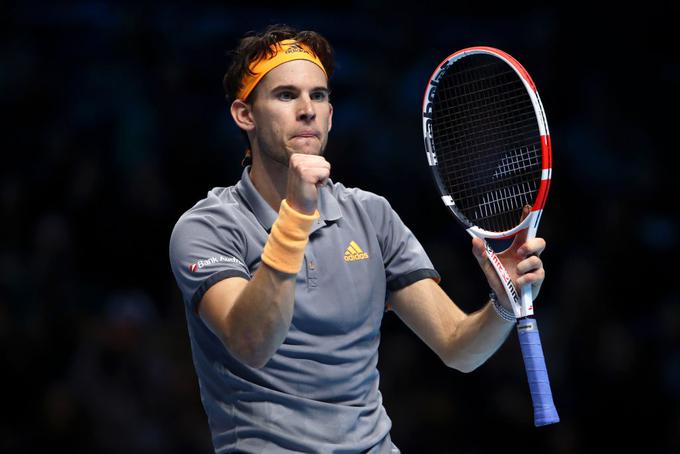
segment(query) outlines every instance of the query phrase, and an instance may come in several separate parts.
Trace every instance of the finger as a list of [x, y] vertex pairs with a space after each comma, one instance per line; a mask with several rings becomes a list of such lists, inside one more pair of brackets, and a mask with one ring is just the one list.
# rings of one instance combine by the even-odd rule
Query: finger
[[486, 246], [483, 240], [476, 237], [472, 239], [472, 251], [490, 286], [500, 298], [504, 298], [505, 293], [503, 290], [503, 285], [495, 269], [488, 258], [486, 252]]
[[532, 206], [528, 204], [523, 207], [520, 217], [520, 219], [519, 223], [520, 223], [528, 216], [531, 211]]
[[321, 171], [330, 172], [330, 166], [327, 162], [323, 163], [305, 163], [307, 162], [299, 164], [297, 168], [302, 171], [308, 171], [306, 170], [317, 171]]
[[472, 251], [479, 265], [487, 277], [487, 281], [491, 275], [495, 276], [496, 275], [495, 271], [492, 266], [487, 257], [486, 250], [486, 246], [484, 241], [480, 238], [474, 237], [472, 240]]
[[525, 242], [517, 251], [518, 255], [525, 257], [533, 255], [539, 256], [544, 250], [546, 246], [546, 241], [542, 238], [534, 238]]
[[537, 285], [541, 285], [545, 277], [545, 269], [541, 268], [537, 270], [523, 275], [517, 279], [517, 284], [521, 287], [528, 284]]
[[330, 166], [330, 163], [323, 156], [306, 154], [300, 153], [293, 153], [290, 158], [291, 162], [299, 163], [303, 163], [307, 165], [326, 165]]
[[321, 188], [326, 185], [327, 182], [330, 177], [330, 172], [324, 177], [319, 179], [319, 181], [317, 181], [316, 186], [317, 188]]
[[308, 169], [324, 169], [330, 171], [331, 166], [329, 162], [324, 160], [323, 161], [313, 160], [306, 160], [301, 158], [299, 159], [289, 161], [289, 168], [295, 173], [299, 174]]
[[526, 259], [518, 263], [517, 267], [517, 271], [520, 275], [524, 274], [540, 269], [543, 265], [541, 259], [536, 256], [531, 256]]
[[290, 161], [289, 173], [306, 181], [311, 182], [315, 182], [319, 177], [327, 179], [330, 174], [330, 164], [326, 161], [307, 161], [301, 158]]
[[316, 181], [322, 179], [328, 178], [330, 175], [330, 169], [326, 167], [306, 167], [301, 170], [301, 175], [303, 179]]
[[[514, 239], [510, 249], [517, 249], [526, 242], [528, 229], [525, 228], [520, 231]], [[521, 224], [531, 212], [531, 205], [526, 204], [523, 208], [521, 214], [519, 223]]]
[[479, 238], [474, 237], [472, 240], [472, 250], [475, 257], [480, 265], [481, 267], [487, 260], [485, 249], [484, 241]]

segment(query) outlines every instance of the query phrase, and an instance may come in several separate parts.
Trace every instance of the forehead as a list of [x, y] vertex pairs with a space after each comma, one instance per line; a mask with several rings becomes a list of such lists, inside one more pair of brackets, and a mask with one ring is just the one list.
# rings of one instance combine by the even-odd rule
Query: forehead
[[327, 82], [326, 75], [320, 67], [310, 61], [304, 60], [295, 60], [284, 63], [273, 69], [263, 77], [259, 85], [265, 90], [274, 88], [281, 85], [289, 85], [298, 87], [302, 89], [314, 87], [327, 87]]

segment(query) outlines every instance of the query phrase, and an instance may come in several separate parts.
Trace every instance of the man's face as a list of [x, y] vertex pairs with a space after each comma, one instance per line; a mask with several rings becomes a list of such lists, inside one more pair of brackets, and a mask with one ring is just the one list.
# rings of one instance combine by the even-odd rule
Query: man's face
[[262, 154], [287, 167], [290, 154], [297, 153], [323, 155], [332, 123], [332, 107], [329, 102], [329, 93], [325, 74], [316, 64], [303, 60], [294, 60], [283, 64], [270, 71], [260, 82], [253, 93], [252, 112], [254, 127], [253, 134], [257, 147]]

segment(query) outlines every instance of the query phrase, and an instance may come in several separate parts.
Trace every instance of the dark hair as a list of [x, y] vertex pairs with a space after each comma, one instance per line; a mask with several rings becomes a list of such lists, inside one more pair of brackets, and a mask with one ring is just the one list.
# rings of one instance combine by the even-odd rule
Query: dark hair
[[[249, 68], [250, 62], [263, 57], [271, 57], [273, 53], [272, 47], [279, 41], [287, 39], [293, 39], [308, 46], [315, 53], [322, 63], [329, 79], [332, 75], [335, 65], [332, 48], [326, 39], [318, 33], [313, 31], [299, 31], [285, 24], [270, 25], [263, 33], [249, 32], [241, 39], [237, 48], [231, 52], [232, 61], [223, 79], [223, 85], [227, 102], [231, 103], [237, 98], [236, 94], [241, 87], [243, 78], [247, 72], [251, 73]], [[248, 97], [252, 97], [252, 92]]]

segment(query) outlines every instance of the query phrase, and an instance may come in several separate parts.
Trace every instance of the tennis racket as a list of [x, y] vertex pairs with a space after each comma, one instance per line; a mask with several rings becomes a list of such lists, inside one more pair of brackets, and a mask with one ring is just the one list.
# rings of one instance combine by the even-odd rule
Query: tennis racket
[[[554, 405], [534, 311], [531, 284], [523, 286], [518, 293], [509, 275], [486, 240], [512, 238], [527, 228], [527, 239], [534, 238], [548, 193], [552, 173], [551, 144], [546, 117], [534, 82], [519, 62], [505, 52], [489, 47], [473, 47], [458, 51], [447, 57], [436, 69], [428, 82], [423, 101], [422, 119], [426, 154], [443, 201], [471, 236], [481, 238], [485, 243], [487, 256], [503, 283], [517, 319], [517, 328], [534, 409], [534, 424], [540, 426], [559, 422], [559, 417]], [[522, 220], [522, 209], [531, 204], [530, 213]]]

